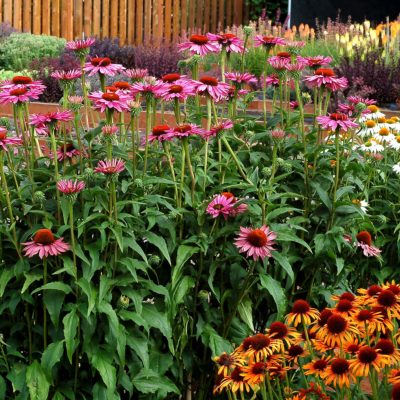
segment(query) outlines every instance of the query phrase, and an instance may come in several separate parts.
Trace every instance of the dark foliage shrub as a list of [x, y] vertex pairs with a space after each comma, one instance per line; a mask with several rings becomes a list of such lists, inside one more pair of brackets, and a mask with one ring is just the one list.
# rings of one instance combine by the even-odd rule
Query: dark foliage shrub
[[79, 62], [75, 56], [64, 51], [58, 58], [43, 58], [39, 60], [34, 60], [30, 65], [31, 70], [35, 71], [35, 77], [43, 81], [46, 86], [44, 93], [40, 96], [39, 100], [45, 102], [58, 102], [62, 96], [62, 91], [57, 80], [51, 77], [51, 73], [56, 70], [63, 70], [80, 69], [80, 65]]
[[110, 39], [112, 38], [106, 38], [102, 39], [97, 39], [93, 46], [91, 47], [90, 52], [90, 57], [109, 57], [113, 63], [121, 64], [127, 68], [134, 68], [135, 60], [134, 47], [129, 45], [125, 46], [120, 46], [120, 42], [118, 38]]
[[394, 103], [400, 96], [400, 59], [396, 58], [391, 58], [387, 63], [380, 51], [372, 51], [366, 54], [356, 53], [351, 60], [347, 56], [342, 59], [337, 69], [338, 75], [346, 77], [349, 82], [349, 88], [345, 94], [350, 95], [368, 96], [377, 100], [379, 104], [383, 104]]

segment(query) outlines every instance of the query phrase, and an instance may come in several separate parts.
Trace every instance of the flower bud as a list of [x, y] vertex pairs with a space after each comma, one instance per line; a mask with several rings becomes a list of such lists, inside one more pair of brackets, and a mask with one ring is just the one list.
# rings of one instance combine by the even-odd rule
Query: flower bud
[[143, 188], [144, 186], [143, 180], [139, 178], [136, 178], [134, 181], [134, 186], [138, 188]]
[[250, 36], [252, 34], [253, 30], [254, 29], [250, 26], [245, 26], [243, 29], [243, 31], [246, 36]]
[[262, 174], [265, 178], [269, 178], [271, 176], [272, 172], [272, 168], [268, 167], [264, 167], [261, 172]]
[[158, 266], [160, 263], [160, 257], [156, 255], [151, 255], [148, 260], [150, 265], [154, 266]]
[[118, 301], [118, 307], [123, 309], [127, 309], [129, 307], [130, 301], [129, 297], [125, 296], [126, 295], [121, 295]]
[[41, 204], [46, 200], [46, 198], [45, 194], [41, 191], [36, 191], [33, 196], [33, 199], [34, 203], [38, 203]]

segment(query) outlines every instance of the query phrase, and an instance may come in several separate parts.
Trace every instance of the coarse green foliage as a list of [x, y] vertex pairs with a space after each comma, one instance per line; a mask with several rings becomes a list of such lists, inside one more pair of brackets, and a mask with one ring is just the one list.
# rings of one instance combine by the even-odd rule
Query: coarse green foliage
[[61, 53], [66, 43], [65, 39], [58, 38], [53, 36], [41, 35], [35, 35], [28, 33], [13, 33], [1, 43], [0, 50], [0, 68], [8, 70], [18, 71], [20, 70], [27, 69], [32, 60], [39, 59], [45, 57], [56, 57]]

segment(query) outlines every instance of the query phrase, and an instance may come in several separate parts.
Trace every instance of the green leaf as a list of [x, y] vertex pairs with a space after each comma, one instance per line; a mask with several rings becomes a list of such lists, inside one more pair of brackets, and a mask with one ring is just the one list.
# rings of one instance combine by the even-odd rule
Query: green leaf
[[56, 290], [64, 292], [66, 294], [70, 293], [72, 290], [70, 286], [64, 283], [60, 282], [50, 282], [36, 289], [31, 293], [34, 294], [40, 291], [45, 290]]
[[249, 328], [253, 333], [255, 331], [253, 322], [252, 311], [252, 303], [250, 299], [251, 298], [246, 298], [239, 304], [238, 308], [238, 312], [240, 316], [243, 321]]
[[279, 228], [275, 229], [275, 225], [271, 223], [271, 230], [277, 233], [277, 237], [276, 240], [278, 241], [282, 241], [295, 242], [302, 245], [303, 246], [312, 253], [312, 251], [309, 245], [303, 240], [290, 231], [286, 230], [280, 230]]
[[28, 387], [31, 400], [47, 400], [49, 392], [50, 384], [41, 366], [36, 359], [31, 365], [27, 367], [26, 372], [26, 383]]
[[203, 327], [201, 335], [203, 343], [210, 348], [212, 353], [212, 357], [215, 357], [219, 355], [224, 352], [230, 353], [232, 351], [232, 347], [231, 343], [227, 340], [221, 337], [210, 324], [207, 324]]
[[97, 291], [90, 282], [85, 279], [86, 278], [81, 278], [78, 282], [78, 286], [80, 287], [87, 297], [88, 301], [88, 304], [87, 317], [89, 317], [91, 313], [95, 306], [97, 295]]
[[9, 268], [11, 269], [3, 269], [0, 276], [0, 297], [2, 297], [6, 288], [7, 285], [14, 275], [13, 269]]
[[339, 275], [343, 269], [344, 267], [344, 259], [340, 258], [336, 258], [337, 275]]
[[145, 235], [149, 242], [159, 249], [163, 255], [170, 265], [171, 265], [171, 261], [167, 244], [164, 238], [155, 234], [152, 232], [147, 232]]
[[91, 362], [92, 366], [98, 371], [104, 383], [109, 390], [115, 390], [116, 384], [116, 371], [115, 367], [111, 364], [110, 359], [106, 352], [101, 350], [97, 350], [93, 355]]
[[72, 357], [76, 347], [76, 343], [75, 338], [77, 333], [78, 321], [78, 317], [76, 313], [76, 309], [74, 308], [63, 318], [64, 332], [65, 342], [67, 353], [68, 359], [72, 365]]
[[23, 286], [21, 290], [21, 294], [23, 294], [29, 287], [32, 283], [41, 279], [42, 279], [43, 276], [40, 274], [25, 274], [25, 277], [26, 279]]
[[4, 378], [0, 375], [0, 400], [4, 400], [6, 395], [6, 382]]
[[287, 256], [286, 256], [281, 253], [277, 251], [272, 252], [272, 254], [273, 257], [287, 273], [291, 281], [292, 284], [294, 280], [294, 273], [292, 268], [288, 260]]
[[133, 383], [138, 391], [144, 394], [156, 393], [157, 391], [161, 391], [165, 393], [174, 393], [178, 395], [180, 394], [179, 390], [175, 384], [171, 380], [164, 376], [160, 376], [159, 374], [154, 371], [150, 369], [142, 369], [133, 379]]
[[199, 251], [199, 249], [192, 246], [182, 245], [178, 247], [177, 255], [176, 264], [173, 269], [171, 282], [171, 286], [174, 290], [174, 288], [179, 280], [180, 281], [182, 274], [182, 270], [185, 264], [190, 258], [191, 256]]
[[60, 313], [64, 303], [65, 295], [63, 292], [55, 290], [43, 291], [43, 299], [52, 322], [57, 328], [59, 325], [59, 319]]
[[322, 188], [319, 183], [314, 182], [313, 181], [312, 186], [316, 191], [319, 197], [323, 203], [328, 209], [328, 210], [332, 210], [332, 202], [327, 191]]
[[293, 207], [279, 207], [267, 213], [266, 220], [268, 222], [272, 221], [275, 218], [283, 214], [284, 214], [295, 211], [301, 212], [301, 210], [297, 208]]
[[50, 379], [52, 375], [52, 370], [54, 366], [59, 362], [62, 356], [64, 351], [63, 347], [64, 341], [53, 342], [46, 348], [42, 355], [41, 361], [41, 365], [43, 369]]
[[278, 314], [277, 319], [281, 319], [285, 313], [287, 305], [287, 300], [284, 292], [279, 282], [274, 279], [269, 275], [265, 274], [260, 274], [260, 282], [261, 286], [267, 290], [273, 298], [277, 306]]

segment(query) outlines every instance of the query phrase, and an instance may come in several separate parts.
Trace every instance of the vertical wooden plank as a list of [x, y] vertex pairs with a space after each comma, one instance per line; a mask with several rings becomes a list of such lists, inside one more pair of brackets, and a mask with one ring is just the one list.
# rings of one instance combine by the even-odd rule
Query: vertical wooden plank
[[67, 40], [72, 40], [73, 38], [73, 31], [74, 9], [74, 3], [71, 1], [66, 0], [62, 0], [61, 11], [62, 24], [61, 25], [61, 36], [65, 38]]
[[188, 12], [188, 4], [187, 0], [181, 0], [181, 20], [180, 18], [181, 24], [181, 30], [180, 28], [181, 35], [185, 35], [187, 31]]
[[[211, 22], [210, 29], [212, 33], [216, 33], [217, 25], [217, 13], [218, 11], [217, 4], [213, 4], [211, 6], [210, 4], [211, 12]], [[216, 3], [216, 1], [214, 2]]]
[[211, 4], [212, 0], [205, 0], [204, 5], [204, 18], [202, 26], [202, 28], [204, 31], [203, 33], [205, 34], [211, 30], [211, 23], [210, 25], [211, 19]]
[[51, 35], [56, 36], [60, 36], [60, 0], [52, 0], [51, 3], [51, 20], [50, 27]]
[[242, 24], [243, 18], [243, 0], [236, 0], [235, 9], [235, 25], [239, 26], [240, 25]]
[[164, 27], [165, 25], [164, 32], [164, 37], [166, 42], [169, 43], [171, 40], [171, 19], [172, 11], [171, 4], [171, 0], [164, 0], [165, 8], [165, 20]]
[[82, 38], [83, 28], [83, 4], [82, 0], [74, 0], [74, 32], [73, 34], [75, 39], [78, 38]]
[[142, 44], [143, 42], [143, 0], [137, 0], [137, 4], [136, 21], [136, 43], [138, 44]]
[[188, 0], [189, 2], [188, 8], [189, 12], [188, 31], [189, 34], [194, 30], [195, 26], [195, 17], [196, 13], [195, 4], [195, 0]]
[[178, 41], [180, 30], [181, 15], [180, 12], [180, 0], [174, 0], [173, 17], [173, 41], [176, 42]]
[[50, 31], [51, 13], [51, 7], [50, 0], [42, 0], [42, 16], [41, 14], [42, 24], [41, 33], [46, 35], [50, 35]]
[[19, 30], [21, 30], [22, 26], [22, 12], [21, 8], [22, 4], [21, 5], [21, 0], [14, 0], [14, 9], [12, 15], [13, 19], [12, 23], [13, 27]]
[[119, 0], [111, 0], [110, 5], [111, 9], [110, 16], [110, 37], [114, 39], [118, 36], [118, 16], [119, 18], [118, 11]]
[[83, 31], [85, 35], [85, 37], [90, 37], [92, 33], [92, 0], [84, 0], [83, 19]]
[[158, 0], [149, 0], [151, 4], [152, 21], [151, 28], [151, 33], [150, 35], [152, 39], [152, 41], [158, 45], [160, 40], [158, 29], [158, 8], [159, 4]]
[[102, 0], [102, 21], [101, 28], [102, 26], [101, 33], [101, 38], [108, 37], [109, 35], [109, 23], [110, 11], [110, 7], [109, 0]]
[[127, 11], [127, 0], [120, 0], [119, 13], [119, 36], [121, 45], [124, 45], [126, 42], [126, 31], [127, 25], [126, 27]]
[[218, 19], [218, 27], [221, 31], [222, 30], [225, 28], [225, 12], [224, 8], [225, 4], [225, 0], [219, 0]]
[[226, 15], [226, 26], [232, 27], [231, 26], [233, 25], [232, 18], [232, 11], [233, 1], [231, 0], [227, 0], [227, 5], [226, 3], [227, 8]]
[[3, 22], [3, 3], [4, 2], [0, 1], [0, 23]]
[[151, 0], [145, 0], [144, 3], [145, 8], [144, 9], [144, 43], [150, 42], [148, 41], [151, 40], [152, 28], [152, 4]]
[[[29, 32], [31, 31], [31, 27], [32, 7], [32, 0], [23, 0], [23, 13], [22, 30], [25, 32]], [[1, 7], [1, 0], [0, 2], [0, 9]], [[1, 20], [1, 14], [0, 16], [0, 22]]]
[[35, 34], [40, 34], [41, 32], [41, 0], [33, 0], [33, 26], [32, 33]]
[[92, 27], [92, 31], [91, 36], [93, 36], [100, 37], [101, 15], [101, 0], [93, 0], [93, 8]]
[[6, 0], [4, 1], [3, 14], [3, 21], [6, 22], [10, 23], [11, 25], [13, 24], [12, 11], [12, 4], [13, 0]]
[[196, 20], [195, 25], [202, 34], [204, 28], [203, 19], [204, 4], [204, 0], [197, 0], [197, 1]]
[[127, 44], [131, 44], [135, 42], [135, 18], [136, 4], [135, 0], [128, 0], [128, 11], [127, 32]]

